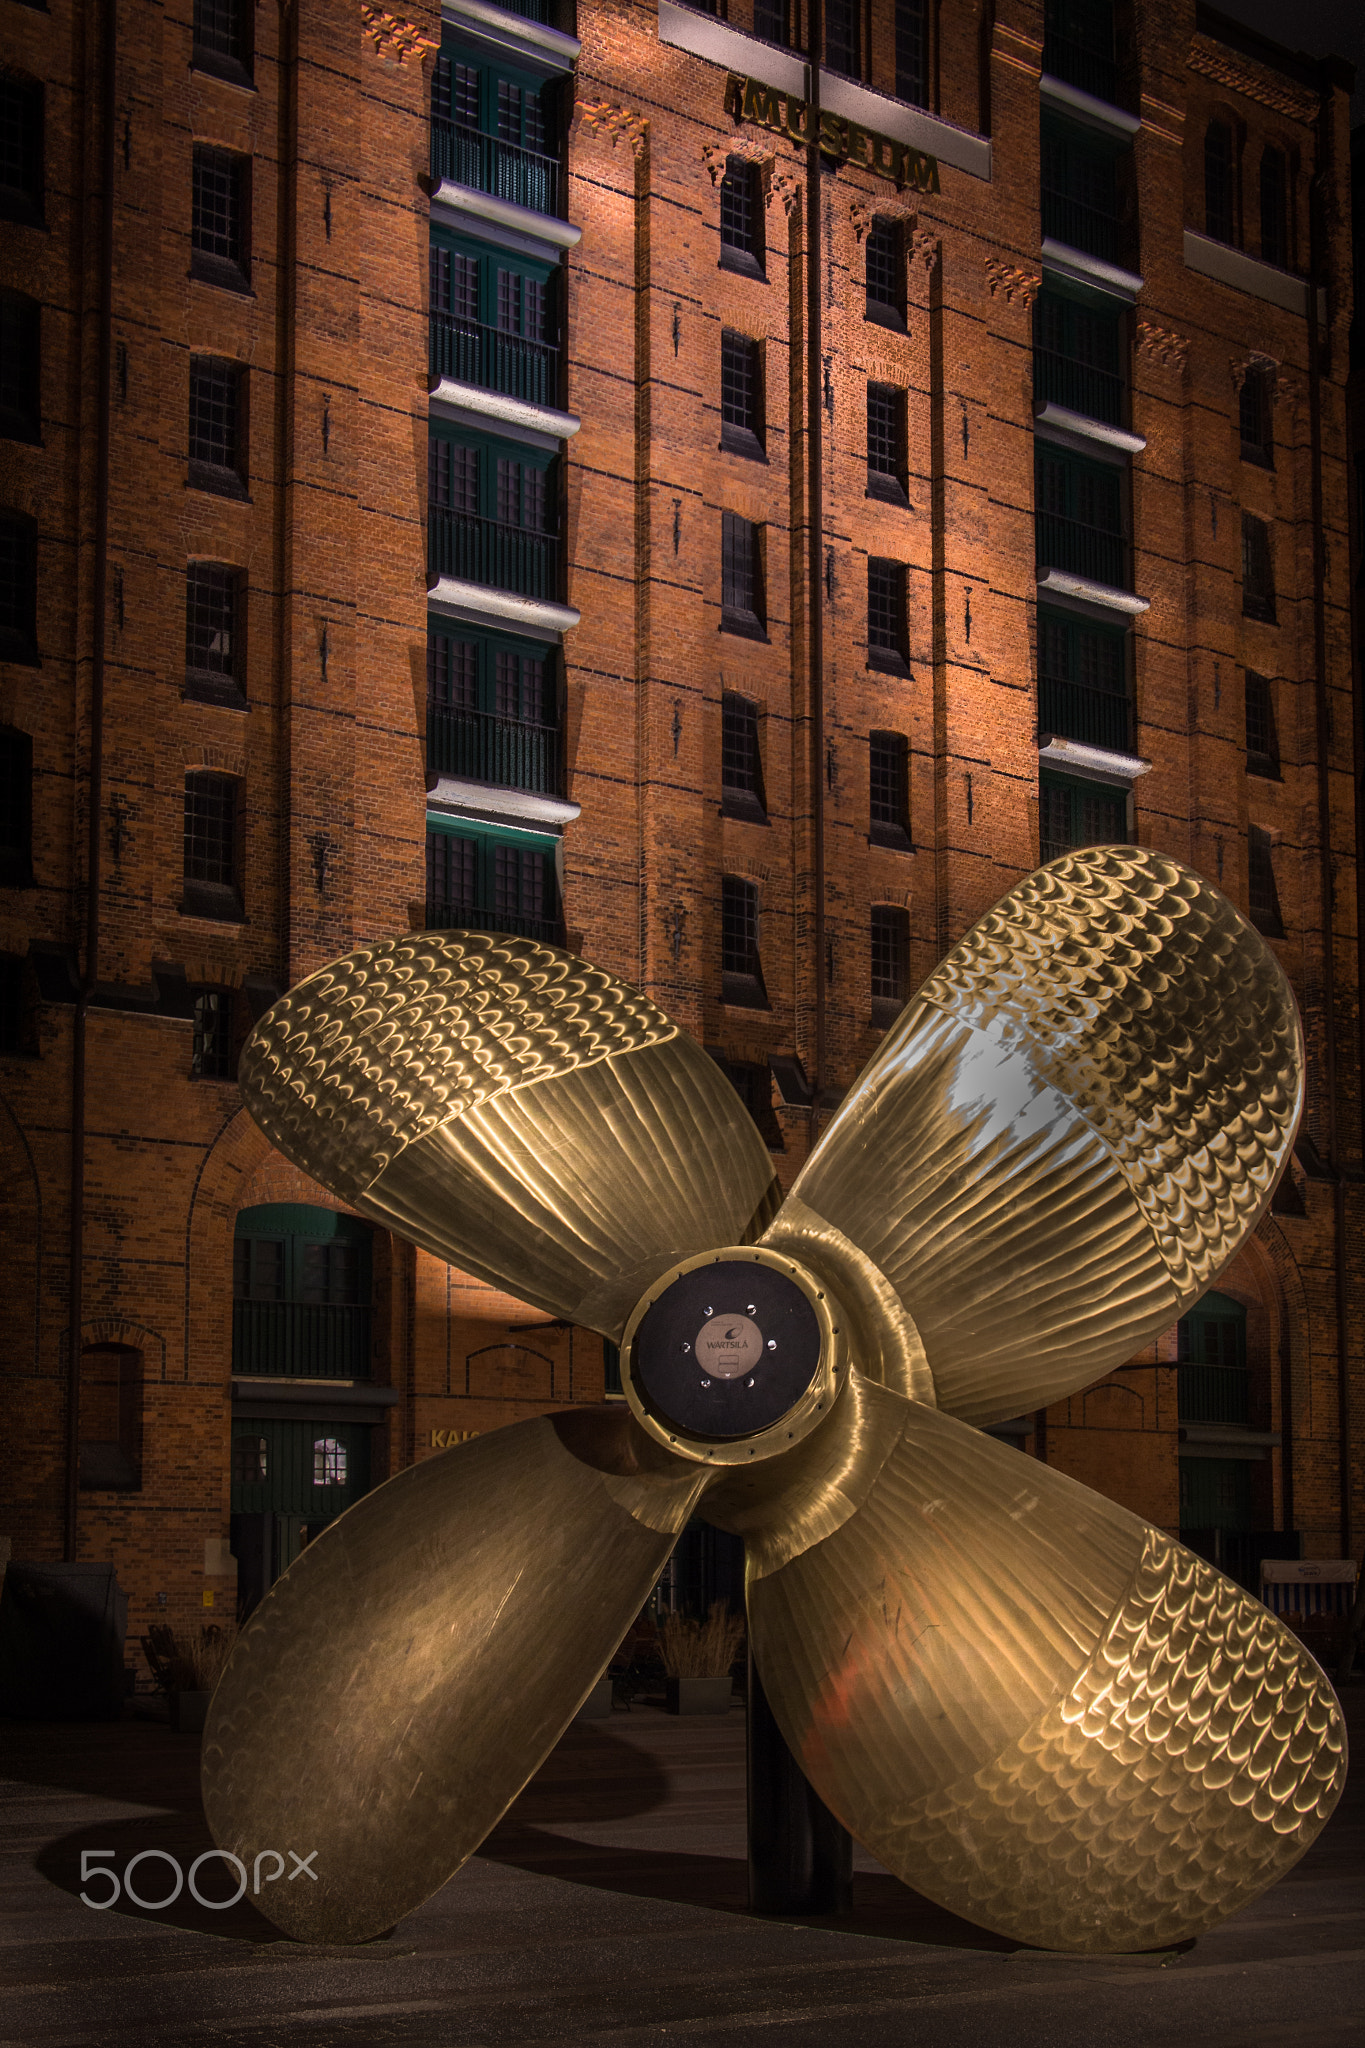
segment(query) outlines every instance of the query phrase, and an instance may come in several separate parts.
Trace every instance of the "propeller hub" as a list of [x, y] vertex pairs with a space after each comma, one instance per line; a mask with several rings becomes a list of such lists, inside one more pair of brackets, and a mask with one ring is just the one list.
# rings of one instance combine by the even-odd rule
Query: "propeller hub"
[[833, 1304], [813, 1277], [789, 1258], [753, 1247], [732, 1247], [687, 1260], [660, 1278], [637, 1306], [622, 1340], [622, 1373], [627, 1398], [644, 1426], [676, 1451], [713, 1463], [747, 1462], [791, 1447], [828, 1411], [841, 1380], [844, 1349]]

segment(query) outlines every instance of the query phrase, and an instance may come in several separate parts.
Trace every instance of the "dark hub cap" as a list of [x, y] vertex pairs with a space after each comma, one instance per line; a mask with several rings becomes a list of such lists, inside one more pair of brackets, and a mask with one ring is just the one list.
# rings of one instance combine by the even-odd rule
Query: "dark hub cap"
[[652, 1302], [637, 1327], [632, 1346], [632, 1370], [642, 1398], [658, 1418], [692, 1435], [723, 1440], [747, 1436], [776, 1424], [806, 1392], [820, 1363], [821, 1337], [816, 1313], [802, 1289], [783, 1273], [756, 1263], [719, 1259], [677, 1278]]

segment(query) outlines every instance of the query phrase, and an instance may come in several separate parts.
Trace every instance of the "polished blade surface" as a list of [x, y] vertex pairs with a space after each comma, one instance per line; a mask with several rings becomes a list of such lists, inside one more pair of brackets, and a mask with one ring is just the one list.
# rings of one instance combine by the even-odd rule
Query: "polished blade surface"
[[263, 1886], [255, 1902], [283, 1930], [298, 1940], [356, 1942], [383, 1933], [430, 1894], [473, 1852], [558, 1739], [651, 1590], [710, 1473], [672, 1461], [620, 1410], [580, 1410], [512, 1425], [411, 1467], [358, 1503], [308, 1547], [247, 1623], [211, 1705], [201, 1762], [205, 1810], [215, 1841], [253, 1870], [262, 1851], [315, 1853], [312, 1877], [286, 1876]]
[[718, 1243], [751, 1241], [770, 1219], [778, 1199], [771, 1159], [739, 1097], [718, 1066], [644, 995], [565, 953], [519, 938], [467, 932], [423, 933], [362, 949], [305, 980], [272, 1007], [253, 1032], [242, 1057], [241, 1083], [248, 1110], [278, 1149], [360, 1212], [523, 1301], [615, 1337], [652, 1278], [677, 1260]]
[[[1221, 895], [1185, 866], [1145, 849], [1113, 846], [1070, 854], [1027, 878], [963, 938], [891, 1029], [816, 1149], [763, 1241], [815, 1265], [846, 1298], [868, 1291], [858, 1261], [891, 1286], [919, 1335], [939, 1406], [978, 1424], [1039, 1408], [1102, 1377], [1176, 1320], [1226, 1264], [1263, 1213], [1290, 1150], [1302, 1103], [1304, 1050], [1293, 993], [1272, 951]], [[903, 1393], [922, 1391], [906, 1374], [882, 1374]]]
[[[932, 1409], [865, 1382], [828, 1430], [877, 1448], [852, 1455], [831, 1529], [793, 1556], [790, 1529], [819, 1526], [809, 1469], [745, 1474], [751, 1501], [731, 1522], [747, 1533], [750, 1637], [764, 1686], [788, 1742], [818, 1794], [864, 1846], [913, 1888], [977, 1923], [1036, 1946], [1093, 1953], [1154, 1947], [1192, 1937], [1258, 1896], [1303, 1854], [1335, 1804], [1345, 1772], [1345, 1737], [1335, 1695], [1313, 1660], [1270, 1611], [1160, 1532], [1058, 1473]], [[813, 1487], [828, 1489], [830, 1458]]]

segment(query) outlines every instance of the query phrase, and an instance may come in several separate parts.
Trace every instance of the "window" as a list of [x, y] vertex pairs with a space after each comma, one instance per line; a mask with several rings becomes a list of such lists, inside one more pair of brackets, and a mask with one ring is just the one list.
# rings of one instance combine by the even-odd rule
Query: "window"
[[894, 19], [896, 82], [896, 96], [902, 100], [921, 107], [929, 106], [929, 55], [928, 42], [929, 8], [928, 0], [896, 0]]
[[1042, 223], [1044, 236], [1109, 262], [1121, 261], [1119, 165], [1115, 147], [1108, 147], [1098, 138], [1048, 120], [1042, 130]]
[[1246, 1337], [1247, 1310], [1232, 1298], [1214, 1290], [1204, 1296], [1177, 1324], [1178, 1412], [1180, 1422], [1247, 1426], [1249, 1419], [1249, 1390]]
[[0, 217], [22, 224], [42, 226], [44, 217], [44, 91], [42, 84], [6, 67], [0, 67]]
[[268, 1440], [258, 1435], [241, 1435], [233, 1437], [231, 1455], [231, 1481], [234, 1486], [259, 1484], [268, 1478]]
[[496, 466], [496, 517], [504, 524], [542, 532], [548, 529], [547, 508], [546, 471], [538, 466], [499, 456]]
[[867, 622], [868, 668], [904, 673], [908, 671], [908, 645], [906, 625], [906, 573], [904, 565], [896, 561], [869, 558]]
[[185, 776], [183, 873], [185, 886], [182, 909], [186, 914], [229, 920], [241, 918], [239, 874], [241, 784], [237, 778], [203, 770]]
[[721, 449], [764, 460], [763, 436], [764, 426], [759, 343], [731, 330], [723, 330], [722, 335], [721, 385]]
[[1233, 132], [1229, 124], [1215, 119], [1206, 130], [1204, 149], [1205, 232], [1210, 238], [1228, 244], [1235, 243], [1235, 184]]
[[870, 983], [873, 1024], [886, 1025], [895, 1021], [908, 996], [908, 957], [909, 953], [908, 912], [896, 906], [874, 905], [871, 911], [870, 946]]
[[1181, 1536], [1200, 1531], [1251, 1532], [1253, 1524], [1252, 1471], [1249, 1461], [1235, 1457], [1197, 1458], [1181, 1456], [1179, 1460], [1180, 1497], [1179, 1506]]
[[453, 628], [428, 631], [428, 769], [432, 772], [488, 784], [556, 794], [560, 791], [559, 737], [552, 650]]
[[774, 1110], [772, 1072], [767, 1062], [757, 1063], [733, 1061], [713, 1053], [716, 1062], [731, 1083], [768, 1148], [779, 1152], [785, 1149], [779, 1124]]
[[1249, 917], [1255, 928], [1265, 936], [1284, 938], [1284, 931], [1273, 865], [1271, 835], [1265, 830], [1251, 825], [1249, 829], [1248, 879]]
[[1066, 615], [1040, 610], [1038, 622], [1039, 734], [1074, 740], [1122, 754], [1132, 753], [1132, 716], [1127, 684], [1127, 646], [1125, 633]]
[[759, 892], [756, 884], [740, 877], [724, 876], [722, 880], [722, 999], [725, 1003], [746, 1007], [768, 1008], [768, 1001], [763, 980], [759, 948]]
[[1245, 512], [1242, 516], [1242, 610], [1244, 616], [1270, 623], [1275, 621], [1276, 611], [1272, 553], [1269, 526], [1263, 521]]
[[250, 84], [252, 56], [251, 39], [252, 9], [247, 0], [194, 0], [192, 60], [193, 68], [237, 83]]
[[83, 1346], [80, 1359], [78, 1483], [84, 1490], [137, 1491], [141, 1482], [143, 1380], [143, 1353], [134, 1347], [115, 1342]]
[[458, 834], [432, 831], [427, 835], [427, 891], [426, 924], [432, 928], [457, 928], [463, 923], [478, 924], [479, 841]]
[[446, 48], [437, 58], [432, 91], [431, 167], [434, 178], [494, 194], [500, 199], [543, 213], [556, 214], [559, 203], [559, 172], [553, 133], [554, 88], [529, 75], [493, 62], [479, 64], [471, 52]]
[[38, 302], [19, 291], [0, 290], [0, 437], [35, 443], [41, 440], [40, 353], [40, 309]]
[[191, 1073], [192, 1077], [224, 1080], [235, 1080], [233, 1057], [233, 991], [229, 989], [205, 989], [197, 992], [194, 999]]
[[324, 1437], [313, 1441], [313, 1487], [344, 1486], [347, 1482], [347, 1448], [341, 1441], [333, 1437]]
[[249, 263], [248, 228], [248, 159], [220, 149], [196, 144], [193, 154], [193, 175], [191, 241], [191, 276], [239, 291], [248, 289]]
[[906, 394], [896, 387], [869, 383], [867, 389], [867, 493], [871, 496], [903, 504], [907, 502], [906, 481]]
[[431, 312], [476, 323], [479, 318], [479, 263], [476, 258], [444, 246], [433, 245], [429, 254]]
[[1273, 468], [1273, 437], [1272, 410], [1273, 372], [1253, 365], [1244, 370], [1239, 391], [1239, 425], [1241, 459]]
[[1041, 858], [1044, 864], [1074, 849], [1088, 846], [1124, 843], [1128, 840], [1126, 792], [1109, 785], [1046, 775], [1040, 778], [1040, 828]]
[[429, 440], [428, 487], [430, 504], [439, 508], [474, 515], [479, 512], [479, 450], [434, 435]]
[[1119, 468], [1072, 455], [1049, 443], [1036, 444], [1036, 544], [1039, 569], [1054, 568], [1112, 588], [1126, 588], [1129, 574], [1123, 517], [1123, 473]]
[[190, 485], [232, 496], [246, 496], [242, 478], [244, 393], [245, 373], [234, 363], [213, 357], [193, 356], [190, 365], [188, 450]]
[[757, 37], [784, 46], [790, 42], [789, 0], [754, 0], [753, 23], [753, 32]]
[[1268, 145], [1261, 157], [1259, 182], [1261, 249], [1262, 260], [1281, 268], [1288, 268], [1289, 262], [1288, 172], [1285, 152]]
[[1245, 723], [1247, 766], [1249, 772], [1278, 779], [1280, 772], [1277, 732], [1271, 682], [1265, 677], [1250, 671], [1245, 671]]
[[909, 817], [908, 742], [904, 735], [887, 731], [873, 731], [869, 737], [869, 802], [870, 836], [873, 843], [904, 850], [910, 847]]
[[23, 1055], [33, 1051], [29, 1005], [26, 999], [24, 961], [16, 955], [0, 953], [0, 1054]]
[[1118, 90], [1112, 0], [1045, 0], [1043, 70], [1047, 74], [1107, 102], [1114, 104]]
[[449, 237], [437, 229], [430, 252], [430, 369], [433, 379], [446, 377], [538, 404], [556, 405], [560, 397], [554, 299], [555, 272], [551, 266]]
[[232, 705], [242, 705], [246, 694], [240, 635], [241, 577], [237, 570], [218, 563], [196, 562], [188, 565], [186, 581], [186, 695]]
[[307, 1204], [281, 1203], [253, 1206], [238, 1213], [234, 1242], [233, 1372], [367, 1381], [370, 1376], [371, 1231], [357, 1219]]
[[866, 275], [866, 319], [902, 331], [906, 324], [906, 268], [902, 236], [898, 223], [884, 218], [874, 218], [867, 239]]
[[563, 930], [559, 915], [553, 851], [543, 842], [500, 839], [491, 834], [446, 831], [432, 823], [427, 834], [427, 925], [433, 929], [469, 928], [518, 933], [562, 945]]
[[542, 98], [539, 91], [499, 76], [496, 80], [496, 133], [499, 141], [543, 155], [546, 147], [546, 124]]
[[458, 60], [444, 50], [438, 57], [433, 80], [432, 109], [434, 118], [456, 123], [477, 130], [480, 120], [480, 74], [477, 67]]
[[37, 586], [36, 521], [16, 512], [0, 511], [0, 659], [35, 666], [39, 661], [36, 630]]
[[860, 33], [861, 0], [825, 0], [825, 65], [832, 71], [857, 80], [861, 75], [860, 50]]
[[1116, 425], [1124, 425], [1125, 391], [1123, 372], [1124, 345], [1121, 335], [1121, 318], [1049, 290], [1039, 295], [1034, 317], [1034, 401], [1050, 402], [1094, 420]]
[[758, 166], [744, 157], [730, 156], [720, 186], [720, 266], [760, 277], [764, 276], [763, 211]]
[[32, 808], [33, 744], [30, 734], [9, 726], [0, 726], [0, 886], [26, 886], [32, 882]]
[[722, 513], [722, 630], [756, 638], [765, 638], [761, 555], [758, 527], [735, 513]]
[[759, 718], [759, 708], [754, 702], [736, 693], [724, 692], [722, 700], [722, 808], [724, 814], [760, 823], [767, 823], [762, 770]]

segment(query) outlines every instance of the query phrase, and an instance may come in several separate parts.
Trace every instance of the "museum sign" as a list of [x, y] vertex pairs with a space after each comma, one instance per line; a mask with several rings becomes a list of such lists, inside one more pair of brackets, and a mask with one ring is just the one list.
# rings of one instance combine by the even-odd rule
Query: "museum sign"
[[840, 164], [850, 163], [893, 181], [900, 188], [910, 187], [924, 193], [937, 193], [940, 189], [938, 160], [900, 141], [875, 132], [825, 109], [816, 117], [807, 101], [758, 81], [731, 73], [727, 79], [724, 106], [733, 119], [760, 125], [797, 144], [809, 144], [813, 117], [818, 118], [820, 151]]

